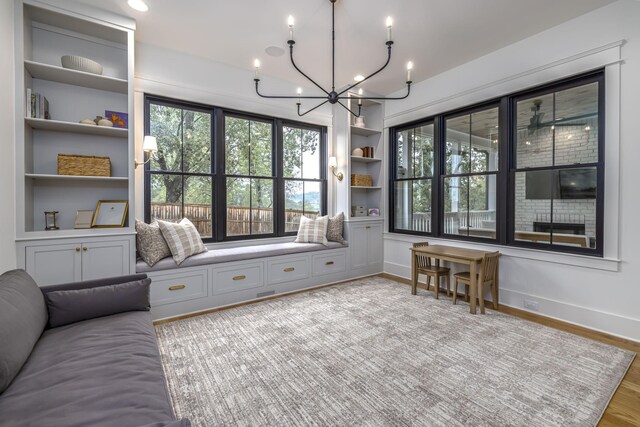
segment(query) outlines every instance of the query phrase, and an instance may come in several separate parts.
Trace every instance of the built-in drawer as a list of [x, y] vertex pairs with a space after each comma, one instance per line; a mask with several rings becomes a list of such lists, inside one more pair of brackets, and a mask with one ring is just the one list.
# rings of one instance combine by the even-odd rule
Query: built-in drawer
[[309, 256], [301, 256], [299, 257], [289, 257], [286, 259], [276, 259], [268, 261], [268, 284], [274, 284], [309, 278]]
[[339, 250], [326, 254], [317, 254], [312, 256], [312, 272], [313, 276], [326, 275], [343, 272], [346, 272], [346, 250]]
[[214, 294], [221, 294], [233, 292], [246, 289], [257, 288], [264, 286], [263, 271], [263, 262], [256, 263], [244, 263], [240, 265], [236, 264], [232, 266], [220, 266], [213, 269], [213, 284]]
[[152, 280], [151, 284], [150, 295], [151, 305], [155, 306], [196, 299], [208, 296], [208, 270], [198, 270], [196, 271], [184, 272], [182, 271], [170, 274], [148, 275]]

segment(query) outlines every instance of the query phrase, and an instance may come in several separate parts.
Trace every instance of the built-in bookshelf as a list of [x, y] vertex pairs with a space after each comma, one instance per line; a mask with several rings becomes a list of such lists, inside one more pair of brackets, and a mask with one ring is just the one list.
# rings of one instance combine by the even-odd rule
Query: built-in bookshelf
[[[351, 220], [370, 219], [371, 217], [354, 216], [351, 210], [353, 206], [360, 206], [365, 208], [367, 212], [371, 209], [377, 209], [382, 217], [384, 211], [382, 186], [383, 174], [383, 145], [382, 138], [383, 116], [383, 104], [374, 100], [362, 100], [361, 115], [364, 125], [356, 123], [356, 118], [349, 113], [348, 139], [349, 155], [349, 169], [347, 179], [349, 179], [348, 210]], [[373, 183], [369, 186], [351, 185], [351, 174], [370, 175]], [[358, 110], [358, 102], [356, 96], [348, 101], [353, 112]], [[354, 155], [356, 149], [364, 150], [364, 156]]]
[[[133, 51], [135, 22], [98, 9], [72, 11], [67, 7], [56, 7], [56, 0], [48, 3], [25, 1], [16, 3], [15, 53], [16, 57], [16, 229], [17, 239], [78, 237], [104, 234], [104, 230], [87, 229], [74, 230], [75, 213], [80, 210], [94, 210], [99, 200], [128, 200], [132, 208], [134, 199], [133, 74]], [[71, 154], [109, 157], [111, 164], [111, 176], [79, 176], [57, 175], [57, 154]], [[100, 63], [103, 67], [103, 74], [95, 74], [61, 67], [62, 55], [78, 55]], [[109, 127], [80, 124], [81, 120], [104, 116], [106, 110], [128, 113], [128, 128]], [[27, 91], [40, 94], [48, 100], [50, 118], [27, 116]], [[60, 229], [44, 232], [45, 220], [44, 211], [58, 211], [57, 220]], [[110, 233], [132, 234], [134, 209], [129, 209], [126, 227]]]

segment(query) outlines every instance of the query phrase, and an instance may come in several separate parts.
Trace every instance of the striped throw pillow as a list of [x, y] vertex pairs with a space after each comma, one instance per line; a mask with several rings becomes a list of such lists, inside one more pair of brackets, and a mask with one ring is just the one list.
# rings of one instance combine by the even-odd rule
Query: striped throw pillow
[[315, 219], [308, 218], [302, 215], [300, 221], [300, 225], [295, 243], [320, 243], [328, 247], [328, 242], [326, 237], [328, 222], [328, 215], [326, 216], [319, 217]]
[[187, 218], [183, 218], [178, 224], [174, 223], [158, 220], [159, 227], [165, 240], [171, 251], [174, 261], [179, 265], [187, 258], [196, 254], [207, 251], [207, 250], [196, 228]]

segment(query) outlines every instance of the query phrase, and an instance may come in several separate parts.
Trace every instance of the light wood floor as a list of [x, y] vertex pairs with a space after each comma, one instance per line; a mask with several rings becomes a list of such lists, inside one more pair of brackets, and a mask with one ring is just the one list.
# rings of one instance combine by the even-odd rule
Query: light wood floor
[[[564, 331], [618, 347], [635, 352], [637, 355], [597, 426], [604, 427], [623, 427], [640, 426], [640, 355], [640, 343], [599, 332], [525, 311], [501, 305], [499, 311], [508, 314]], [[410, 285], [410, 280], [386, 274], [380, 276]], [[491, 303], [487, 302], [486, 306], [491, 308]], [[418, 287], [425, 288], [423, 283]]]

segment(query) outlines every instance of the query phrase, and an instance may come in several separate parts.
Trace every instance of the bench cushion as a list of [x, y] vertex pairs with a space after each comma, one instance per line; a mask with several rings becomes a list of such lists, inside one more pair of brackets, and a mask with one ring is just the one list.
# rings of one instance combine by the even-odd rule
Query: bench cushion
[[288, 242], [283, 243], [238, 247], [221, 249], [216, 249], [189, 257], [178, 266], [171, 257], [167, 257], [151, 267], [143, 261], [137, 261], [136, 268], [136, 272], [152, 272], [164, 270], [220, 263], [275, 256], [330, 249], [343, 248], [345, 245], [335, 242], [328, 242], [328, 246], [316, 243], [301, 243]]

